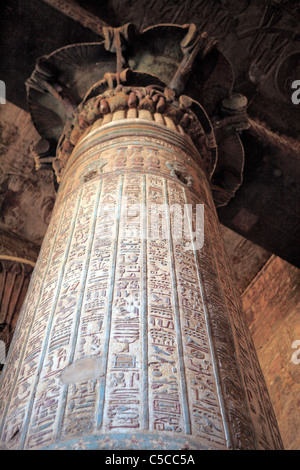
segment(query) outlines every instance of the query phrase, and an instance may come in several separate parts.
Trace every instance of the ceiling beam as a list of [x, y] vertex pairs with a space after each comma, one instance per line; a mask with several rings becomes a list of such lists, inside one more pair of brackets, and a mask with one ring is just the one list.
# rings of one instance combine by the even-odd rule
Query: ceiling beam
[[249, 122], [250, 126], [248, 132], [257, 137], [259, 141], [266, 145], [276, 148], [284, 155], [290, 155], [296, 158], [299, 158], [300, 152], [300, 144], [297, 140], [292, 137], [285, 135], [280, 135], [277, 133], [273, 132], [269, 129], [263, 124], [258, 121], [249, 118]]
[[92, 14], [80, 6], [73, 0], [42, 0], [60, 12], [65, 15], [89, 29], [100, 36], [103, 36], [102, 28], [109, 25], [98, 17]]

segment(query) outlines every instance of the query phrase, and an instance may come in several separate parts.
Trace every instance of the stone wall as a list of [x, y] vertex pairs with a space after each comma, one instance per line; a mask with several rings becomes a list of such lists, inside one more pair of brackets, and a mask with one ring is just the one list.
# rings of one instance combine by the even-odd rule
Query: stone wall
[[300, 364], [292, 362], [292, 355], [297, 356], [297, 349], [292, 348], [293, 343], [300, 340], [300, 271], [291, 265], [276, 256], [271, 257], [242, 295], [242, 299], [245, 313], [268, 388], [284, 444], [285, 449], [292, 450], [300, 450]]

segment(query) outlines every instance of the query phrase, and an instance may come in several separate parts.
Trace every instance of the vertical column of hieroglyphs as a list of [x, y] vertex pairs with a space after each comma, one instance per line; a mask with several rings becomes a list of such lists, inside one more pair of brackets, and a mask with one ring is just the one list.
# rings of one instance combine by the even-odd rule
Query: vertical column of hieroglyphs
[[211, 212], [207, 218], [210, 236], [212, 241], [211, 245], [215, 255], [216, 269], [218, 270], [220, 282], [223, 290], [225, 303], [232, 325], [234, 333], [235, 347], [240, 367], [242, 377], [245, 389], [249, 412], [251, 416], [255, 431], [258, 436], [257, 446], [262, 449], [270, 449], [275, 447], [281, 446], [281, 440], [276, 421], [265, 384], [261, 371], [251, 336], [247, 326], [241, 316], [242, 308], [239, 296], [235, 289], [232, 281], [233, 275], [230, 271], [225, 252], [224, 247], [218, 228], [218, 221], [215, 213]]
[[[142, 332], [143, 310], [142, 289], [143, 259], [142, 222], [142, 177], [137, 174], [128, 174], [124, 177], [122, 203], [120, 213], [118, 235], [118, 242], [115, 266], [115, 276], [112, 303], [112, 310], [111, 329], [108, 356], [104, 417], [104, 429], [108, 431], [128, 432], [133, 433], [143, 428], [142, 408], [143, 404], [141, 385], [142, 381]], [[128, 160], [132, 158], [132, 154], [127, 156]]]
[[[6, 363], [6, 369], [8, 372], [2, 376], [0, 403], [0, 416], [3, 420], [0, 425], [0, 435], [3, 430], [3, 424], [7, 414], [11, 401], [15, 399], [14, 387], [20, 372], [22, 373], [24, 369], [22, 362], [18, 363], [15, 359], [16, 357], [23, 358], [29, 335], [35, 316], [36, 309], [39, 297], [39, 293], [45, 274], [48, 265], [51, 252], [52, 243], [54, 243], [58, 224], [62, 213], [56, 212], [53, 216], [52, 221], [47, 232], [35, 269], [31, 277], [32, 281], [28, 290], [20, 316], [19, 325], [14, 335], [10, 351], [16, 351], [13, 355], [9, 353]], [[4, 430], [3, 436], [9, 440], [19, 427], [12, 425]], [[32, 363], [36, 362], [36, 358], [32, 357]], [[22, 420], [23, 412], [19, 412]], [[25, 385], [24, 390], [27, 390], [27, 385]], [[16, 401], [19, 402], [20, 398], [19, 396]], [[28, 384], [25, 380], [23, 384]], [[12, 413], [12, 420], [14, 419]]]
[[[208, 203], [205, 207], [204, 238], [204, 245], [197, 255], [200, 273], [202, 281], [205, 305], [211, 330], [211, 336], [214, 346], [218, 372], [220, 379], [220, 390], [224, 401], [225, 415], [225, 422], [228, 427], [228, 439], [229, 445], [235, 448], [251, 449], [255, 447], [252, 428], [248, 416], [248, 410], [246, 404], [246, 399], [241, 385], [241, 381], [239, 365], [235, 359], [235, 350], [232, 329], [224, 297], [215, 263], [214, 255], [211, 245], [209, 228], [210, 224], [209, 222], [212, 216], [213, 206]], [[197, 204], [197, 198], [191, 193], [187, 192], [187, 202], [193, 204]]]
[[166, 232], [168, 230], [167, 223], [167, 212], [165, 196], [164, 178], [156, 176], [147, 175], [148, 227], [147, 259], [148, 273], [147, 277], [148, 297], [148, 324], [149, 366], [148, 370], [149, 376], [149, 395], [150, 427], [153, 431], [160, 432], [164, 431], [181, 434], [190, 434], [190, 422], [187, 398], [186, 383], [182, 363], [182, 351], [178, 342], [178, 331], [176, 326], [178, 314], [178, 303], [176, 297], [176, 286], [172, 273], [174, 269], [170, 255], [170, 248]]
[[[83, 279], [88, 248], [90, 241], [90, 233], [93, 222], [95, 200], [97, 196], [97, 183], [85, 184], [78, 195], [76, 191], [67, 199], [66, 204], [70, 209], [72, 220], [71, 225], [68, 218], [64, 218], [60, 235], [58, 239], [58, 245], [53, 254], [53, 259], [48, 277], [55, 273], [56, 265], [56, 260], [60, 260], [60, 266], [54, 290], [51, 294], [51, 303], [49, 302], [48, 324], [44, 336], [43, 345], [39, 360], [38, 379], [34, 385], [34, 389], [30, 400], [28, 414], [22, 430], [22, 440], [21, 445], [30, 448], [50, 443], [60, 430], [62, 415], [64, 411], [64, 397], [66, 391], [60, 380], [61, 372], [72, 360], [73, 345], [77, 335], [76, 326], [79, 314], [80, 290], [85, 279]], [[44, 310], [47, 297], [44, 292], [40, 306]], [[63, 244], [64, 252], [60, 251]], [[76, 206], [74, 202], [74, 195], [76, 199]]]
[[[45, 353], [44, 367], [37, 390], [34, 409], [34, 418], [28, 432], [28, 447], [44, 444], [51, 441], [56, 437], [61, 437], [69, 385], [67, 381], [62, 384], [61, 374], [65, 367], [74, 361], [74, 352], [77, 341], [78, 327], [81, 311], [81, 306], [89, 253], [92, 240], [97, 208], [101, 187], [98, 181], [84, 184], [77, 216], [75, 221], [74, 228], [68, 251], [62, 279], [56, 294], [56, 304], [54, 308], [54, 320], [51, 334], [49, 335], [47, 349]], [[56, 402], [51, 407], [52, 415], [46, 412], [45, 396], [49, 397], [49, 401], [55, 397]], [[79, 425], [80, 415], [74, 421], [74, 428]], [[46, 425], [46, 431], [41, 435], [40, 428]], [[40, 413], [40, 419], [36, 418]], [[45, 414], [49, 416], [47, 420]]]
[[[120, 200], [120, 178], [115, 176], [110, 178], [104, 178], [99, 184], [101, 188], [100, 198], [95, 207], [96, 217], [92, 231], [85, 269], [84, 282], [81, 292], [81, 298], [79, 306], [80, 312], [77, 327], [77, 339], [73, 349], [73, 362], [75, 367], [70, 370], [70, 380], [64, 376], [66, 390], [64, 407], [61, 411], [61, 436], [67, 439], [78, 433], [82, 435], [91, 434], [95, 431], [97, 425], [101, 427], [103, 419], [103, 408], [106, 377], [106, 362], [108, 343], [110, 338], [111, 308], [111, 292], [114, 281], [115, 245], [116, 241], [117, 211]], [[83, 376], [77, 376], [76, 367], [85, 371]]]
[[[213, 353], [207, 328], [200, 283], [201, 281], [198, 275], [194, 251], [195, 247], [201, 250], [200, 245], [202, 239], [200, 232], [203, 228], [201, 216], [200, 197], [197, 202], [198, 206], [185, 206], [184, 185], [169, 181], [167, 186], [168, 202], [171, 211], [170, 218], [172, 229], [173, 249], [175, 262], [176, 278], [180, 316], [180, 327], [184, 352], [184, 370], [188, 387], [189, 402], [192, 434], [211, 445], [225, 447], [226, 443], [216, 382], [213, 360]], [[192, 228], [192, 213], [198, 219]], [[196, 241], [192, 240], [197, 233]]]
[[7, 377], [13, 377], [13, 382], [7, 385], [3, 390], [10, 398], [6, 400], [7, 408], [3, 414], [6, 423], [2, 439], [8, 447], [16, 447], [22, 445], [21, 436], [26, 432], [32, 409], [32, 399], [42, 366], [42, 357], [45, 334], [49, 327], [49, 319], [52, 309], [52, 300], [58, 284], [71, 231], [74, 218], [74, 207], [78, 202], [78, 194], [74, 194], [61, 208], [61, 212], [56, 210], [48, 230], [30, 288], [24, 307], [24, 313], [21, 317], [21, 322], [17, 330], [15, 341], [20, 344], [21, 352], [18, 372], [12, 369]]

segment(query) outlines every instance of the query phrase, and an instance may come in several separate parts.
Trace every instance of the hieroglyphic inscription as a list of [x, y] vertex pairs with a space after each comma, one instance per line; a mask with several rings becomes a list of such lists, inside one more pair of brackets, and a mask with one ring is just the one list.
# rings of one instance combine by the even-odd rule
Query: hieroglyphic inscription
[[[185, 433], [185, 426], [183, 414], [183, 398], [180, 387], [181, 382], [175, 323], [173, 289], [170, 268], [170, 253], [167, 239], [163, 232], [165, 220], [167, 216], [166, 209], [161, 206], [161, 217], [157, 217], [157, 233], [161, 233], [161, 237], [151, 239], [152, 234], [148, 232], [149, 238], [147, 245], [148, 273], [148, 310], [149, 320], [148, 331], [149, 353], [149, 405], [153, 410], [150, 416], [150, 428], [156, 431], [168, 431], [180, 433]], [[147, 176], [148, 214], [149, 221], [153, 220], [153, 212], [159, 209], [156, 205], [165, 205], [164, 179], [160, 177]]]
[[[105, 180], [101, 183], [97, 182], [97, 185], [102, 184], [100, 202], [97, 208], [97, 215], [94, 230], [94, 234], [87, 271], [78, 332], [78, 338], [74, 355], [74, 362], [86, 357], [98, 357], [102, 358], [105, 353], [105, 337], [109, 328], [107, 314], [109, 299], [109, 292], [112, 282], [112, 269], [113, 245], [116, 235], [116, 210], [119, 187], [119, 177], [109, 180]], [[100, 378], [103, 373], [103, 360], [100, 364], [100, 369], [95, 376], [79, 384], [75, 383], [69, 386], [63, 422], [63, 433], [67, 436], [81, 432], [90, 432], [94, 425], [94, 419], [98, 412], [100, 389], [103, 385]]]
[[231, 271], [220, 235], [218, 228], [218, 221], [215, 213], [212, 211], [206, 215], [209, 229], [209, 235], [212, 240], [211, 245], [215, 254], [216, 267], [218, 272], [218, 276], [224, 293], [225, 303], [230, 319], [234, 334], [235, 348], [239, 361], [239, 365], [246, 395], [248, 405], [248, 409], [254, 426], [255, 432], [258, 437], [258, 447], [261, 449], [271, 449], [275, 447], [282, 448], [282, 443], [276, 421], [264, 380], [258, 361], [257, 356], [251, 336], [247, 326], [242, 316], [242, 307], [239, 295], [231, 281], [234, 277]]
[[82, 282], [84, 266], [89, 242], [93, 211], [96, 195], [96, 187], [95, 182], [84, 186], [80, 195], [77, 195], [79, 202], [78, 210], [76, 210], [71, 228], [71, 233], [66, 233], [71, 224], [67, 223], [64, 227], [57, 242], [62, 243], [62, 239], [67, 238], [69, 245], [62, 255], [59, 248], [54, 254], [47, 280], [55, 276], [56, 267], [61, 263], [56, 288], [56, 294], [52, 293], [49, 302], [52, 313], [48, 313], [49, 321], [40, 361], [40, 376], [37, 384], [32, 405], [33, 420], [27, 424], [27, 428], [23, 432], [27, 447], [29, 448], [50, 442], [55, 437], [58, 427], [60, 431], [60, 417], [64, 407], [64, 400], [63, 396], [65, 392], [60, 380], [61, 371], [72, 361], [72, 352], [77, 336], [76, 320], [79, 314], [78, 309], [79, 293]]
[[[180, 314], [181, 332], [185, 354], [185, 372], [189, 386], [189, 400], [191, 408], [191, 416], [193, 433], [206, 439], [219, 444], [224, 444], [225, 440], [219, 401], [217, 393], [209, 341], [203, 308], [203, 302], [199, 285], [201, 281], [198, 276], [194, 250], [191, 249], [192, 241], [192, 220], [190, 220], [190, 230], [182, 230], [181, 237], [177, 236], [173, 241]], [[168, 187], [168, 201], [171, 208], [179, 204], [183, 213], [186, 202], [183, 188], [177, 184], [169, 182]], [[171, 215], [170, 219], [173, 226], [172, 234], [175, 234], [176, 226], [176, 219]], [[196, 206], [191, 207], [191, 214], [195, 214]], [[201, 199], [196, 202], [200, 205]]]
[[[158, 436], [165, 437], [169, 447], [175, 446], [176, 436], [201, 448], [255, 448], [255, 433], [260, 448], [270, 448], [280, 444], [272, 411], [250, 337], [243, 327], [218, 233], [217, 221], [207, 183], [201, 169], [197, 170], [195, 162], [180, 149], [156, 135], [148, 136], [120, 137], [112, 142], [95, 143], [66, 172], [57, 203], [27, 297], [26, 303], [3, 380], [0, 405], [3, 419], [1, 440], [7, 448], [45, 448], [82, 437], [110, 442], [147, 442], [157, 442]], [[195, 205], [205, 203], [204, 246], [197, 250], [193, 241], [196, 216]], [[192, 204], [192, 213], [184, 220], [184, 204]]]
[[[23, 331], [29, 332], [27, 343], [27, 347], [20, 363], [20, 367], [14, 387], [12, 399], [9, 404], [6, 425], [3, 431], [3, 438], [7, 443], [8, 446], [18, 446], [26, 418], [28, 401], [25, 400], [26, 397], [32, 397], [32, 392], [36, 381], [39, 364], [41, 359], [41, 355], [45, 331], [47, 327], [52, 304], [52, 298], [56, 289], [63, 258], [66, 250], [71, 228], [71, 224], [74, 214], [74, 205], [79, 197], [77, 195], [65, 202], [65, 207], [61, 218], [61, 222], [57, 229], [57, 221], [58, 211], [51, 223], [49, 236], [46, 251], [43, 250], [38, 262], [34, 275], [33, 289], [28, 296], [25, 307], [25, 313], [22, 324], [24, 328], [18, 329], [18, 334]], [[46, 276], [40, 277], [40, 268], [42, 273], [46, 268]], [[26, 326], [27, 320], [32, 323], [32, 327]]]
[[[214, 267], [214, 271], [207, 272], [208, 260], [200, 263], [203, 276], [207, 301], [207, 307], [210, 313], [212, 332], [217, 345], [216, 354], [222, 366], [220, 372], [224, 396], [227, 407], [231, 405], [232, 409], [228, 409], [228, 415], [231, 422], [231, 435], [235, 445], [242, 447], [253, 447], [253, 439], [251, 435], [257, 434], [260, 448], [269, 448], [264, 430], [261, 424], [266, 420], [261, 412], [262, 408], [259, 398], [259, 394], [251, 360], [250, 346], [247, 342], [242, 321], [236, 308], [233, 295], [231, 278], [226, 267], [226, 256], [224, 252], [223, 244], [218, 231], [218, 223], [214, 209], [205, 211], [206, 234], [203, 255], [210, 258], [210, 262]], [[230, 358], [230, 349], [235, 349], [240, 359], [239, 363], [233, 364]], [[237, 380], [241, 373], [244, 381], [244, 388], [247, 392], [246, 397]], [[249, 428], [247, 416], [249, 412], [253, 415], [252, 421], [254, 429]], [[215, 317], [217, 305], [219, 311], [223, 311], [223, 316]], [[240, 408], [234, 406], [234, 401], [244, 403]], [[242, 436], [245, 442], [240, 442]], [[257, 429], [257, 422], [261, 423]], [[191, 200], [195, 199], [192, 194]], [[231, 400], [226, 399], [229, 395]]]
[[118, 241], [118, 252], [116, 257], [115, 280], [112, 311], [111, 338], [108, 355], [108, 365], [107, 372], [105, 416], [105, 429], [110, 430], [136, 430], [141, 429], [142, 421], [142, 398], [141, 394], [142, 372], [142, 315], [142, 272], [143, 268], [142, 237], [142, 185], [141, 176], [135, 175], [124, 177]]
[[[199, 262], [203, 284], [204, 292], [211, 330], [212, 337], [215, 344], [215, 354], [219, 365], [220, 383], [228, 421], [227, 425], [230, 430], [228, 437], [235, 448], [251, 449], [254, 445], [254, 436], [253, 429], [248, 418], [248, 411], [245, 399], [244, 391], [240, 383], [240, 376], [239, 365], [234, 359], [234, 342], [232, 328], [228, 314], [226, 304], [220, 282], [214, 256], [212, 249], [209, 230], [211, 217], [214, 210], [213, 206], [205, 206], [205, 228], [204, 245], [199, 258]], [[193, 203], [195, 199], [194, 195], [190, 194], [187, 200]]]
[[[136, 132], [127, 127], [126, 132], [131, 134], [126, 137], [119, 136], [117, 146], [106, 137], [109, 132], [115, 138], [113, 129], [99, 128], [93, 134], [90, 143], [86, 137], [78, 146], [72, 156], [66, 168], [66, 175], [61, 183], [57, 201], [62, 200], [68, 194], [80, 186], [83, 181], [101, 174], [135, 172], [143, 170], [153, 173], [163, 173], [168, 175], [176, 173], [178, 178], [187, 178], [187, 182], [198, 192], [201, 192], [201, 180], [197, 177], [197, 173], [203, 173], [199, 165], [201, 161], [197, 155], [195, 149], [188, 144], [179, 134], [175, 134], [167, 129], [160, 129], [160, 133], [164, 131], [168, 140], [164, 142], [155, 136], [156, 131], [155, 127], [153, 137], [144, 136], [141, 142], [137, 143]], [[174, 137], [178, 146], [174, 156]], [[123, 126], [122, 121], [116, 121], [116, 126]], [[186, 159], [186, 150], [190, 151], [190, 157]], [[152, 124], [150, 120], [146, 127]], [[142, 132], [143, 128], [137, 130]], [[102, 141], [102, 133], [104, 138]]]

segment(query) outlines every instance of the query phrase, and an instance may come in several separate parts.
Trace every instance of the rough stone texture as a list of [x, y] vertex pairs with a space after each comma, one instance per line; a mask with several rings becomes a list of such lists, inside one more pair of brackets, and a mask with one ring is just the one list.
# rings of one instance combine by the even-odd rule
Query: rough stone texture
[[[0, 230], [10, 233], [14, 239], [24, 239], [24, 247], [18, 249], [25, 251], [34, 249], [37, 253], [45, 234], [55, 199], [55, 195], [52, 171], [42, 170], [38, 175], [34, 167], [34, 161], [30, 153], [30, 148], [40, 138], [33, 126], [29, 114], [10, 103], [0, 107], [0, 215]], [[28, 248], [25, 247], [28, 241]], [[20, 252], [17, 256], [21, 256]]]
[[254, 244], [245, 238], [220, 224], [220, 229], [224, 242], [225, 247], [232, 267], [236, 284], [241, 295], [260, 271], [271, 256], [270, 253], [259, 246]]
[[[224, 448], [245, 449], [280, 448], [281, 442], [261, 371], [232, 286], [209, 187], [203, 172], [195, 162], [199, 159], [190, 141], [177, 131], [148, 120], [116, 121], [94, 130], [77, 145], [65, 169], [56, 204], [2, 379], [1, 423], [1, 443], [7, 448], [72, 448], [80, 443], [88, 448]], [[149, 217], [153, 215], [153, 204], [205, 204], [204, 246], [197, 254], [190, 232], [195, 225], [195, 215], [186, 221], [185, 232], [179, 235], [166, 206], [156, 224], [159, 233], [167, 230], [161, 240], [149, 238]], [[82, 377], [80, 361], [89, 359], [90, 378]], [[71, 363], [79, 382], [69, 384]], [[131, 209], [124, 213], [124, 195]], [[135, 205], [137, 201], [144, 204], [138, 213]], [[92, 363], [95, 356], [101, 360], [101, 365]]]
[[[23, 238], [16, 234], [13, 234], [4, 230], [0, 230], [0, 256], [9, 256], [17, 258], [21, 258], [29, 261], [29, 264], [35, 263], [39, 254], [40, 246], [35, 244], [24, 238]], [[26, 188], [24, 191], [26, 192]]]
[[292, 363], [292, 354], [296, 352], [292, 347], [294, 341], [299, 340], [300, 336], [300, 274], [299, 270], [273, 255], [247, 289], [242, 296], [245, 313], [264, 374], [286, 449], [299, 450], [300, 446], [300, 364]]

